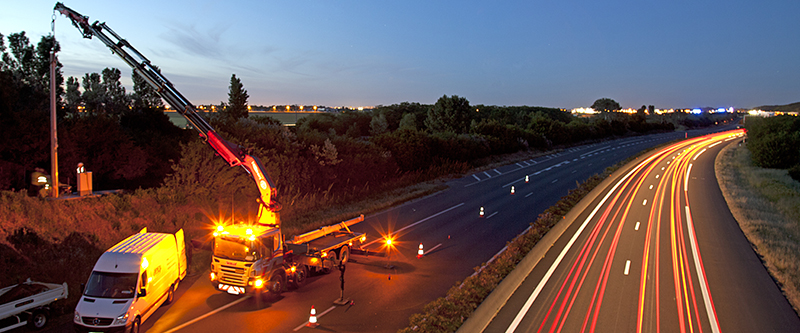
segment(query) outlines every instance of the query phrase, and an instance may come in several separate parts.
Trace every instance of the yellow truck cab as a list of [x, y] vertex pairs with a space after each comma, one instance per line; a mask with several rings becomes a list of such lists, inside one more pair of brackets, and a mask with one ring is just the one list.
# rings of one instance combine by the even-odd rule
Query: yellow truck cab
[[179, 230], [176, 234], [160, 233], [148, 233], [144, 228], [140, 233], [134, 234], [107, 250], [98, 260], [84, 288], [83, 293], [75, 309], [73, 324], [76, 332], [138, 332], [141, 324], [161, 305], [171, 303], [179, 283], [186, 275], [186, 256], [183, 230]]

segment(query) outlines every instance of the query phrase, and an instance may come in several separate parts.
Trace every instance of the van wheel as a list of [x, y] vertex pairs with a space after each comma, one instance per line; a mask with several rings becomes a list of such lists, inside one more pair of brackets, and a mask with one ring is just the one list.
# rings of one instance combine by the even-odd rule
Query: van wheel
[[42, 329], [46, 325], [48, 320], [46, 311], [42, 310], [37, 310], [29, 317], [28, 323], [30, 327], [36, 330]]
[[138, 318], [136, 318], [133, 323], [131, 329], [130, 333], [139, 333], [140, 325], [140, 319]]
[[348, 246], [343, 246], [341, 250], [340, 251], [340, 256], [339, 256], [341, 264], [342, 263], [346, 263], [349, 261], [350, 251]]
[[174, 298], [175, 285], [174, 284], [170, 286], [167, 293], [167, 297], [164, 303], [165, 305], [170, 304], [173, 302]]

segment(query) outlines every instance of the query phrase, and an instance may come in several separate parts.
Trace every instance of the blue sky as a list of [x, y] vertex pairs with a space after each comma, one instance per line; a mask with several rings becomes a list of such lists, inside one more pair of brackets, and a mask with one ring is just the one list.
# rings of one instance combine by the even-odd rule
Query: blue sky
[[[460, 95], [474, 104], [543, 106], [569, 108], [588, 106], [601, 97], [613, 98], [626, 108], [652, 104], [658, 108], [719, 107], [751, 107], [768, 104], [786, 104], [800, 101], [800, 19], [800, 0], [752, 1], [658, 0], [434, 1], [150, 1], [107, 1], [67, 0], [63, 3], [94, 21], [103, 21], [152, 61], [194, 105], [226, 101], [231, 74], [237, 74], [248, 91], [250, 104], [306, 104], [359, 106], [388, 105], [407, 101], [431, 104], [443, 95]], [[98, 40], [84, 40], [64, 15], [56, 17], [56, 37], [62, 47], [60, 58], [66, 76], [79, 76], [108, 67], [120, 68], [130, 91], [130, 69]], [[0, 1], [0, 34], [25, 31], [34, 43], [49, 31], [55, 1]]]

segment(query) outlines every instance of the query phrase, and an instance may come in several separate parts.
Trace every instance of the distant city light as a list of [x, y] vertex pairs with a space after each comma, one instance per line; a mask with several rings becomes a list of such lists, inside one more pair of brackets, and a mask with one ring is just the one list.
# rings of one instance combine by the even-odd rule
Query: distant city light
[[574, 115], [576, 113], [587, 114], [595, 114], [600, 113], [591, 108], [576, 108], [571, 111]]

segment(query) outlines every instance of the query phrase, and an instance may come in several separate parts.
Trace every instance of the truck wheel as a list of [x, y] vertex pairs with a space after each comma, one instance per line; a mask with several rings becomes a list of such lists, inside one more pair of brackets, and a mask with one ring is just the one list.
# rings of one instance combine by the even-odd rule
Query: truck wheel
[[284, 280], [282, 276], [278, 274], [274, 275], [273, 275], [272, 279], [270, 279], [271, 284], [270, 288], [270, 292], [273, 296], [278, 297], [280, 296], [283, 290], [284, 282]]
[[323, 266], [322, 271], [325, 275], [326, 274], [330, 273], [333, 268], [333, 266], [335, 266], [337, 262], [337, 257], [336, 253], [332, 250], [327, 253], [327, 260], [323, 261]]
[[340, 256], [339, 256], [341, 264], [342, 263], [346, 263], [349, 261], [350, 251], [348, 246], [343, 246], [341, 250], [340, 251]]
[[306, 265], [299, 265], [296, 270], [294, 274], [294, 278], [291, 284], [291, 287], [295, 289], [299, 289], [302, 285], [304, 285], [306, 280], [308, 276], [308, 269]]
[[41, 329], [46, 325], [48, 320], [47, 316], [47, 312], [43, 310], [35, 310], [32, 314], [28, 320], [28, 325], [29, 323], [30, 328], [37, 330]]

